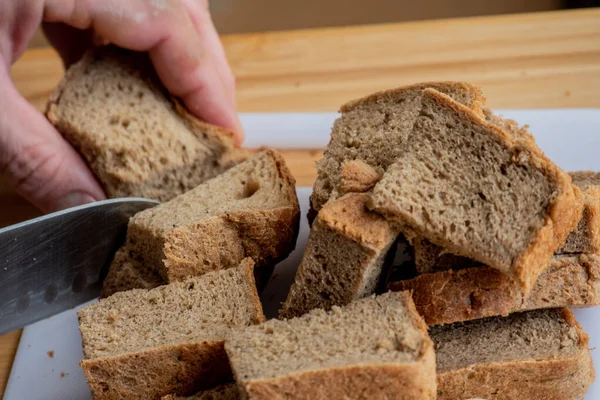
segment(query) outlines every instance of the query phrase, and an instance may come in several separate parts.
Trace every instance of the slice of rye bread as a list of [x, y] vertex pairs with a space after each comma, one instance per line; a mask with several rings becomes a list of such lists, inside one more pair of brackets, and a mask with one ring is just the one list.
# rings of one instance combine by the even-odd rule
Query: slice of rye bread
[[594, 370], [588, 346], [588, 337], [567, 308], [514, 313], [507, 317], [497, 317], [447, 325], [430, 326], [429, 333], [436, 346], [437, 380], [438, 385], [437, 400], [450, 400], [480, 398], [491, 400], [554, 400], [581, 399], [594, 379]]
[[518, 311], [569, 306], [584, 307], [600, 305], [600, 256], [592, 255], [565, 256], [554, 256], [547, 269], [540, 275], [528, 297], [524, 296], [520, 286], [511, 278], [494, 269], [487, 267], [473, 267], [459, 270], [455, 269], [428, 274], [424, 274], [412, 279], [388, 283], [388, 289], [395, 291], [411, 291], [418, 311], [429, 325], [438, 324], [445, 324], [493, 316], [504, 315]]
[[317, 162], [317, 177], [311, 197], [312, 216], [314, 216], [328, 200], [340, 197], [339, 188], [343, 163], [360, 160], [372, 167], [378, 174], [382, 174], [394, 162], [401, 153], [401, 146], [409, 135], [421, 108], [421, 96], [424, 89], [433, 88], [450, 96], [460, 103], [464, 104], [483, 116], [481, 107], [485, 101], [479, 88], [464, 82], [426, 82], [375, 93], [357, 100], [346, 103], [340, 109], [341, 115], [334, 123], [330, 141], [321, 160]]
[[107, 275], [103, 282], [102, 292], [100, 297], [104, 298], [121, 291], [125, 291], [133, 289], [151, 289], [167, 283], [155, 270], [144, 265], [128, 248], [124, 246], [118, 250], [112, 262]]
[[399, 234], [399, 229], [394, 227], [383, 218], [365, 208], [366, 193], [351, 193], [338, 199], [328, 202], [319, 212], [312, 226], [307, 245], [293, 284], [280, 312], [280, 317], [286, 318], [297, 317], [315, 308], [329, 309], [333, 306], [340, 306], [348, 304], [354, 300], [371, 295], [379, 286], [388, 252]]
[[104, 188], [109, 197], [139, 196], [166, 201], [223, 172], [247, 157], [246, 151], [234, 149], [232, 133], [199, 120], [186, 111], [165, 89], [156, 75], [147, 54], [128, 51], [112, 46], [107, 46], [89, 52], [80, 61], [69, 68], [60, 84], [51, 96], [46, 111], [47, 118], [82, 155]]
[[166, 394], [191, 395], [199, 390], [231, 381], [232, 375], [223, 346], [225, 337], [230, 330], [259, 323], [265, 320], [253, 277], [253, 261], [249, 258], [242, 261], [240, 267], [211, 273], [182, 282], [173, 283], [149, 290], [137, 289], [119, 293], [83, 308], [78, 313], [80, 330], [82, 337], [84, 359], [81, 364], [95, 400], [131, 398], [158, 399]]
[[244, 328], [233, 331], [226, 341], [225, 347], [236, 380], [245, 397], [252, 399], [272, 399], [276, 398], [307, 399], [435, 399], [435, 364], [433, 346], [427, 334], [426, 325], [416, 311], [409, 293], [395, 293], [391, 292], [377, 297], [373, 296], [353, 302], [341, 308], [336, 306], [329, 311], [316, 309], [300, 317], [287, 320], [271, 320], [254, 328]]
[[[565, 242], [556, 250], [555, 255], [568, 254], [595, 254], [600, 253], [600, 174], [587, 171], [569, 172], [574, 184], [580, 188], [584, 196], [584, 203], [582, 215], [576, 227], [569, 234]], [[483, 264], [469, 258], [458, 256], [420, 236], [408, 233], [407, 237], [413, 249], [414, 259], [417, 273], [421, 274], [447, 270], [457, 267], [463, 268], [475, 266], [482, 266]]]
[[[266, 285], [275, 264], [286, 257], [294, 249], [299, 227], [299, 207], [294, 180], [280, 155], [273, 150], [264, 150], [247, 161], [236, 166], [221, 175], [170, 201], [137, 214], [129, 221], [125, 248], [137, 257], [145, 266], [154, 270], [167, 282], [176, 281], [203, 274], [209, 271], [234, 267], [245, 257], [251, 257], [256, 263], [258, 287]], [[111, 268], [120, 268], [120, 263], [114, 263]]]
[[201, 391], [194, 395], [187, 397], [183, 397], [172, 395], [165, 396], [160, 400], [237, 400], [241, 399], [239, 389], [235, 383], [230, 383], [228, 384], [220, 385], [214, 388], [209, 389]]
[[422, 97], [422, 110], [395, 164], [391, 165], [371, 192], [370, 207], [388, 218], [404, 225], [436, 244], [449, 249], [452, 253], [472, 258], [515, 278], [527, 293], [532, 287], [538, 276], [547, 266], [551, 257], [580, 219], [583, 206], [583, 196], [578, 188], [572, 185], [570, 177], [546, 158], [533, 141], [516, 138], [440, 92], [426, 88]]

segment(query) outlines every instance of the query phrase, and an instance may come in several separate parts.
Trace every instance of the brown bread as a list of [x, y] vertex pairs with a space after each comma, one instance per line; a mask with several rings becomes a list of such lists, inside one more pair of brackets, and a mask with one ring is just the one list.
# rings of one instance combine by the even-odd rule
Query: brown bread
[[235, 383], [230, 383], [215, 387], [210, 389], [204, 390], [192, 396], [186, 397], [181, 397], [173, 395], [164, 396], [161, 400], [239, 400], [241, 399], [238, 387]]
[[236, 380], [246, 398], [257, 400], [285, 398], [318, 400], [323, 399], [435, 399], [435, 363], [432, 344], [428, 337], [425, 323], [418, 315], [408, 293], [390, 293], [358, 300], [343, 307], [334, 307], [329, 312], [319, 309], [313, 310], [301, 317], [287, 320], [271, 320], [254, 328], [246, 328], [232, 331], [225, 345]]
[[379, 285], [388, 251], [395, 241], [399, 231], [380, 216], [366, 209], [364, 203], [367, 195], [358, 193], [352, 193], [329, 202], [320, 210], [313, 224], [301, 263], [296, 273], [295, 281], [280, 312], [280, 317], [289, 318], [299, 316], [315, 308], [329, 309], [333, 306], [347, 305], [354, 300], [373, 294]]
[[149, 290], [138, 289], [117, 293], [81, 309], [78, 314], [83, 347], [84, 359], [81, 364], [95, 400], [108, 400], [130, 398], [158, 399], [167, 394], [190, 395], [201, 389], [228, 382], [233, 378], [223, 346], [225, 337], [231, 330], [265, 321], [253, 278], [253, 261], [246, 258], [239, 267], [210, 273], [181, 282], [172, 283]]
[[552, 255], [579, 221], [583, 206], [583, 197], [579, 189], [571, 184], [571, 178], [546, 158], [532, 141], [515, 138], [449, 97], [432, 89], [425, 89], [421, 98], [422, 108], [408, 140], [402, 145], [401, 154], [373, 189], [370, 206], [376, 211], [410, 228], [420, 235], [456, 254], [472, 258], [513, 277], [526, 292], [530, 290], [538, 276], [547, 266]]
[[438, 389], [437, 400], [463, 400], [477, 398], [492, 400], [573, 400], [583, 398], [594, 378], [594, 370], [588, 346], [588, 337], [567, 308], [532, 311], [512, 314], [505, 318], [498, 317], [448, 325], [432, 326], [429, 333], [436, 346], [436, 356]]
[[546, 270], [540, 275], [528, 297], [525, 297], [519, 285], [509, 277], [494, 269], [487, 267], [477, 267], [459, 268], [427, 274], [423, 274], [412, 279], [388, 283], [388, 289], [395, 291], [411, 291], [418, 311], [429, 325], [444, 324], [493, 316], [504, 315], [517, 311], [568, 306], [585, 307], [600, 305], [600, 255], [579, 255], [577, 256], [554, 256]]
[[46, 113], [49, 120], [82, 155], [88, 163], [109, 197], [122, 197], [137, 196], [166, 201], [225, 171], [245, 158], [247, 152], [233, 148], [233, 133], [200, 121], [191, 115], [174, 99], [169, 95], [158, 79], [147, 54], [132, 52], [109, 46], [91, 51], [80, 61], [69, 68], [60, 84], [50, 98]]

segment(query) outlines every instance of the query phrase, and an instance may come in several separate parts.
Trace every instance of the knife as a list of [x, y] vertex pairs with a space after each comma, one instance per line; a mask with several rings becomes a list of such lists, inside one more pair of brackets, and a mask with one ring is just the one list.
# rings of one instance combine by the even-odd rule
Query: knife
[[0, 335], [66, 310], [98, 297], [109, 265], [117, 249], [124, 241], [128, 221], [135, 213], [157, 205], [156, 201], [140, 198], [124, 198], [101, 201], [71, 208], [0, 229]]

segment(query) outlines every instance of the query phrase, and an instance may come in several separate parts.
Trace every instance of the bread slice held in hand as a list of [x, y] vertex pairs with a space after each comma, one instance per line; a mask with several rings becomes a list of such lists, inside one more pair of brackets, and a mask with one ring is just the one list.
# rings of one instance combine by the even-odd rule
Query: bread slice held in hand
[[435, 399], [435, 363], [432, 344], [427, 334], [426, 325], [416, 312], [409, 293], [388, 293], [378, 297], [373, 296], [353, 302], [345, 307], [335, 307], [328, 312], [318, 308], [300, 317], [287, 320], [271, 320], [254, 328], [233, 330], [225, 345], [236, 380], [246, 398], [258, 400], [279, 398], [298, 399]]
[[223, 346], [225, 338], [231, 330], [259, 323], [265, 320], [253, 277], [253, 261], [246, 258], [238, 268], [214, 272], [182, 282], [173, 283], [149, 290], [137, 289], [119, 293], [83, 308], [78, 313], [84, 358], [81, 364], [95, 400], [107, 400], [129, 398], [158, 399], [167, 394], [190, 395], [200, 390], [231, 381], [232, 375]]
[[[272, 150], [264, 150], [245, 162], [240, 164], [221, 175], [170, 201], [136, 214], [129, 222], [125, 246], [145, 267], [153, 270], [167, 282], [179, 281], [191, 276], [198, 276], [210, 271], [235, 267], [244, 257], [250, 257], [256, 262], [258, 286], [264, 286], [275, 264], [286, 257], [294, 249], [299, 227], [299, 207], [294, 180], [280, 155]], [[111, 268], [120, 268], [116, 263]]]
[[532, 141], [516, 138], [483, 119], [471, 110], [438, 91], [426, 89], [421, 99], [422, 109], [400, 154], [371, 192], [371, 207], [388, 218], [405, 225], [416, 233], [458, 255], [469, 257], [511, 276], [528, 292], [541, 272], [546, 268], [552, 255], [579, 221], [583, 205], [583, 197], [579, 189], [572, 185], [570, 177], [546, 158]]
[[421, 97], [424, 89], [433, 88], [448, 95], [483, 116], [482, 107], [485, 100], [478, 87], [462, 82], [427, 82], [379, 92], [345, 104], [340, 109], [341, 114], [334, 124], [330, 140], [323, 157], [317, 164], [317, 177], [311, 197], [311, 206], [317, 213], [326, 202], [340, 197], [344, 192], [338, 188], [343, 185], [343, 164], [358, 160], [369, 166], [378, 174], [383, 174], [389, 165], [393, 164], [402, 151], [401, 146], [406, 140], [421, 109]]
[[225, 171], [245, 158], [247, 152], [234, 149], [233, 134], [221, 128], [202, 122], [187, 112], [175, 99], [170, 96], [157, 77], [147, 54], [128, 51], [112, 46], [107, 46], [91, 51], [80, 61], [69, 68], [60, 84], [50, 98], [46, 113], [49, 120], [66, 139], [81, 153], [104, 188], [109, 197], [125, 197], [136, 196], [166, 201]]
[[498, 317], [448, 325], [432, 326], [429, 332], [436, 349], [438, 400], [473, 399], [533, 400], [544, 399], [553, 400], [582, 399], [594, 378], [594, 370], [588, 346], [588, 337], [567, 308], [532, 311], [512, 314], [503, 318]]
[[438, 324], [445, 324], [493, 316], [506, 315], [517, 311], [561, 307], [587, 307], [600, 305], [600, 256], [596, 255], [553, 256], [548, 267], [538, 278], [528, 297], [524, 295], [518, 283], [508, 276], [495, 269], [483, 266], [475, 267], [455, 265], [453, 269], [420, 275], [415, 278], [388, 283], [388, 289], [395, 291], [411, 291], [418, 311], [429, 325]]
[[295, 281], [280, 312], [280, 317], [289, 318], [299, 316], [315, 308], [329, 309], [333, 306], [340, 306], [348, 304], [354, 300], [373, 294], [379, 285], [389, 250], [397, 238], [399, 230], [377, 214], [367, 210], [365, 206], [366, 194], [352, 193], [328, 202], [319, 212], [313, 224], [302, 260], [296, 274]]

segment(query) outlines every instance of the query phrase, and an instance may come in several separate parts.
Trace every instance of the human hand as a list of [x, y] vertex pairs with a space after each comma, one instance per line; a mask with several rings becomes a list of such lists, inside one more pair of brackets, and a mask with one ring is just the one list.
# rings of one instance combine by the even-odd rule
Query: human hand
[[191, 112], [203, 120], [229, 129], [236, 133], [237, 144], [241, 143], [243, 136], [235, 105], [235, 82], [209, 13], [207, 0], [37, 0], [17, 0], [0, 2], [0, 87], [4, 88], [0, 100], [0, 173], [6, 175], [17, 192], [42, 210], [47, 212], [102, 199], [105, 194], [84, 161], [41, 114], [18, 93], [10, 78], [10, 65], [23, 53], [37, 28], [43, 22], [45, 34], [61, 55], [66, 66], [76, 61], [93, 42], [92, 31], [105, 40], [121, 47], [137, 51], [147, 51], [162, 82], [171, 93], [181, 98]]

